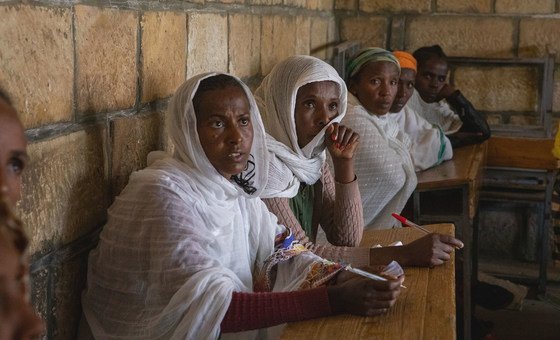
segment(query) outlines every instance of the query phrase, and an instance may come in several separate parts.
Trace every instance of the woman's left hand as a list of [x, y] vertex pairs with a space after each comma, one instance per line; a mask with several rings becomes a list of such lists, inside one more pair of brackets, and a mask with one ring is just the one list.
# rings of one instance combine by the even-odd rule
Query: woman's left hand
[[343, 125], [334, 122], [326, 131], [325, 138], [327, 148], [334, 162], [336, 159], [352, 159], [359, 143], [359, 134], [355, 132], [351, 129]]

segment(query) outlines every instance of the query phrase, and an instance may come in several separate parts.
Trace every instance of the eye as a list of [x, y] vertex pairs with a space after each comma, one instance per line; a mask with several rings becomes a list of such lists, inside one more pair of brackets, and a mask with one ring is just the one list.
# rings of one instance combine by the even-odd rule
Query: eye
[[219, 129], [224, 127], [225, 125], [223, 121], [219, 120], [213, 120], [210, 122], [210, 126], [213, 128]]
[[20, 175], [25, 167], [25, 163], [22, 159], [14, 157], [15, 158], [11, 158], [8, 165], [9, 165], [11, 171], [15, 174]]
[[380, 84], [380, 80], [375, 78], [376, 79], [371, 79], [370, 83], [374, 85], [378, 85]]
[[409, 82], [407, 85], [408, 90], [409, 89], [412, 89], [414, 87], [414, 83], [413, 82]]
[[393, 86], [397, 86], [399, 82], [398, 81], [397, 79], [393, 79], [391, 82], [392, 87]]
[[303, 106], [310, 109], [315, 108], [315, 106], [316, 106], [314, 101], [312, 100], [308, 100], [303, 102]]
[[338, 102], [333, 102], [329, 104], [329, 109], [332, 111], [334, 111], [338, 109], [338, 104], [339, 106]]
[[445, 82], [446, 78], [442, 76], [440, 77], [438, 77], [438, 81], [441, 82]]
[[248, 117], [242, 117], [239, 121], [240, 125], [243, 126], [248, 126], [250, 123], [250, 118]]

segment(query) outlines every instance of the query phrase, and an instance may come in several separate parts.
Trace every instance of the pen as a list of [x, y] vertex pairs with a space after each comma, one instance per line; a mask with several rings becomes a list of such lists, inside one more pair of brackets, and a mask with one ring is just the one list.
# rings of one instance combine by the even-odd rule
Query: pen
[[412, 222], [404, 217], [399, 215], [395, 213], [392, 213], [392, 216], [398, 220], [403, 224], [406, 226], [410, 227], [414, 227], [417, 228], [427, 234], [431, 233], [430, 232], [430, 231], [423, 227]]
[[[387, 279], [383, 277], [366, 271], [351, 267], [350, 265], [347, 265], [344, 269], [351, 272], [364, 277], [379, 281], [388, 281]], [[407, 288], [407, 287], [401, 284], [400, 287], [403, 288]]]

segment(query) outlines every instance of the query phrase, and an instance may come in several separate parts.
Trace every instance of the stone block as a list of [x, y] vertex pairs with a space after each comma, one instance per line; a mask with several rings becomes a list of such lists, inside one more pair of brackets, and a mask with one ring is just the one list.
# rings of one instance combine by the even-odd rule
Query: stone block
[[436, 17], [421, 17], [411, 18], [407, 28], [406, 37], [406, 46], [408, 50], [413, 51], [419, 47], [436, 44], [440, 45], [449, 56], [498, 57], [513, 57], [514, 47], [513, 41], [515, 26], [513, 19], [505, 18], [446, 16], [438, 16]]
[[295, 42], [296, 40], [295, 54], [308, 55], [310, 54], [310, 24], [311, 22], [309, 17], [305, 16], [296, 16], [296, 29]]
[[76, 339], [82, 310], [81, 303], [81, 294], [86, 285], [87, 273], [87, 252], [76, 257], [59, 264], [56, 269], [56, 277], [53, 297], [52, 295], [55, 327], [51, 338], [56, 339], [68, 339], [66, 340]]
[[316, 17], [311, 20], [311, 32], [310, 51], [311, 55], [321, 59], [326, 60], [327, 56], [328, 37], [329, 21], [328, 19]]
[[486, 114], [486, 119], [489, 125], [498, 125], [503, 124], [503, 119], [501, 115], [499, 114], [488, 114], [487, 116]]
[[553, 100], [553, 111], [556, 112], [560, 112], [560, 65], [555, 66], [554, 77], [554, 81]]
[[301, 7], [301, 8], [306, 7], [307, 3], [307, 0], [285, 0], [284, 3], [284, 5], [288, 6]]
[[141, 24], [142, 30], [141, 48], [142, 52], [142, 102], [149, 102], [159, 98], [165, 98], [171, 96], [175, 91], [185, 80], [186, 60], [186, 17], [184, 13], [162, 12], [147, 12], [143, 15]]
[[342, 41], [347, 40], [353, 40], [360, 41], [363, 47], [381, 47], [385, 48], [387, 40], [388, 19], [384, 17], [353, 17], [342, 19], [340, 31]]
[[24, 174], [22, 200], [19, 205], [19, 213], [26, 227], [26, 231], [30, 238], [30, 253], [49, 250], [73, 240], [99, 226], [104, 222], [108, 205], [108, 184], [105, 158], [106, 130], [98, 125], [83, 130], [51, 139], [30, 144], [27, 149], [31, 160]]
[[187, 79], [202, 72], [220, 71], [227, 72], [228, 64], [228, 56], [227, 41], [228, 35], [227, 26], [227, 16], [223, 14], [205, 13], [189, 13], [187, 21], [188, 38], [187, 41]]
[[431, 9], [431, 0], [403, 0], [399, 1], [389, 0], [359, 0], [359, 10], [370, 13], [377, 13], [385, 11], [394, 12], [415, 12], [413, 13], [429, 12]]
[[330, 11], [333, 9], [334, 5], [334, 0], [318, 0], [318, 4], [317, 9], [322, 10], [326, 10]]
[[[35, 310], [46, 324], [50, 321], [51, 316], [50, 312], [51, 308], [49, 304], [49, 298], [50, 294], [49, 289], [49, 281], [50, 269], [47, 265], [42, 267], [32, 270], [30, 274], [30, 292], [31, 302]], [[49, 334], [45, 334], [49, 340], [50, 339]]]
[[391, 38], [390, 45], [391, 49], [396, 50], [404, 50], [406, 25], [406, 16], [394, 16], [391, 22]]
[[115, 196], [119, 194], [128, 182], [129, 176], [132, 172], [147, 167], [146, 158], [149, 152], [162, 149], [161, 135], [162, 135], [163, 124], [162, 115], [153, 112], [152, 114], [139, 116], [116, 118], [111, 123], [111, 133], [112, 137], [111, 146], [112, 153], [111, 178], [112, 195]]
[[53, 123], [69, 121], [73, 119], [73, 79], [74, 65], [72, 41], [72, 17], [71, 10], [67, 8], [51, 8], [32, 6], [0, 6], [0, 52], [0, 85], [10, 96], [19, 114], [23, 124], [26, 128], [30, 128]]
[[459, 0], [437, 0], [437, 12], [443, 12], [466, 13], [488, 13], [492, 12], [492, 0], [473, 0], [469, 1]]
[[255, 5], [281, 5], [283, 2], [283, 0], [251, 0], [251, 3]]
[[530, 1], [516, 0], [496, 0], [495, 7], [496, 13], [517, 14], [536, 14], [555, 13], [555, 0], [534, 0]]
[[261, 38], [261, 32], [260, 17], [255, 15], [241, 14], [230, 14], [229, 19], [229, 72], [241, 78], [254, 76], [259, 74], [260, 70]]
[[539, 76], [536, 68], [530, 67], [521, 67], [498, 66], [494, 67], [460, 67], [454, 73], [454, 83], [474, 105], [477, 109], [485, 111], [536, 111], [538, 104], [538, 98]]
[[137, 67], [136, 63], [138, 16], [136, 12], [127, 10], [91, 7], [78, 4], [75, 8], [76, 52], [77, 68], [77, 106], [79, 112], [92, 113], [129, 108], [135, 104], [137, 85]]
[[335, 9], [354, 10], [356, 10], [358, 5], [358, 0], [336, 0], [335, 3]]
[[560, 52], [560, 29], [560, 19], [555, 19], [536, 18], [534, 19], [522, 19], [520, 23], [519, 44], [519, 56], [526, 57], [544, 57], [548, 53], [554, 53], [557, 55], [556, 60], [558, 63]]
[[296, 53], [300, 39], [296, 36], [298, 29], [296, 28], [297, 18], [292, 16], [264, 16], [262, 19], [261, 44], [261, 74], [264, 75], [268, 74], [275, 64]]
[[534, 115], [513, 115], [509, 117], [509, 124], [513, 125], [522, 126], [532, 125], [536, 125], [538, 124], [537, 120], [538, 120], [536, 116]]
[[328, 27], [327, 40], [328, 44], [327, 49], [327, 59], [331, 60], [333, 57], [335, 44], [339, 42], [340, 41], [339, 36], [340, 36], [337, 23], [335, 19], [331, 17], [329, 21]]

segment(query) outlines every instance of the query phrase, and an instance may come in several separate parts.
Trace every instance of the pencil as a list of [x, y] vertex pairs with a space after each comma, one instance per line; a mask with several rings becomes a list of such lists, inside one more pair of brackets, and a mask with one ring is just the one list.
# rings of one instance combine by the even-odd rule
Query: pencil
[[[383, 277], [366, 271], [351, 267], [350, 265], [347, 266], [343, 268], [348, 271], [349, 271], [358, 275], [378, 281], [388, 281], [387, 279]], [[407, 288], [407, 287], [401, 284], [400, 287], [403, 288]]]
[[392, 216], [398, 220], [406, 226], [416, 228], [422, 231], [427, 234], [431, 233], [430, 232], [430, 231], [423, 227], [414, 223], [406, 218], [395, 213], [392, 213]]

